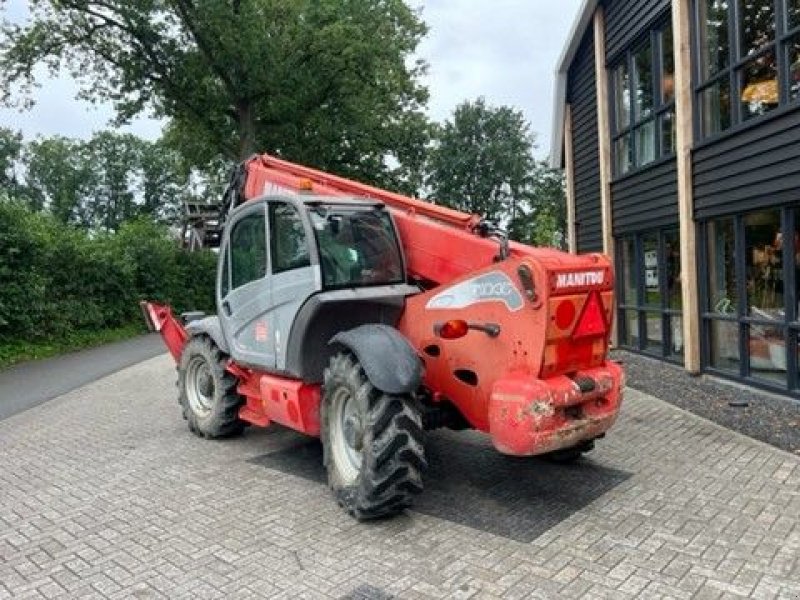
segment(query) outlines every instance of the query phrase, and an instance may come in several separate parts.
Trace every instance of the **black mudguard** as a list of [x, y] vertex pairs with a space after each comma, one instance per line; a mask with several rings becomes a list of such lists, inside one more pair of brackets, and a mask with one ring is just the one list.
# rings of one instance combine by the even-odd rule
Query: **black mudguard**
[[190, 336], [203, 335], [208, 335], [219, 349], [226, 354], [230, 354], [228, 346], [224, 336], [217, 316], [212, 316], [201, 319], [190, 321], [186, 326], [186, 330]]
[[422, 378], [422, 364], [413, 347], [395, 328], [381, 324], [366, 324], [338, 334], [330, 340], [329, 344], [340, 344], [354, 353], [371, 384], [380, 391], [390, 394], [402, 394], [414, 392], [418, 389]]

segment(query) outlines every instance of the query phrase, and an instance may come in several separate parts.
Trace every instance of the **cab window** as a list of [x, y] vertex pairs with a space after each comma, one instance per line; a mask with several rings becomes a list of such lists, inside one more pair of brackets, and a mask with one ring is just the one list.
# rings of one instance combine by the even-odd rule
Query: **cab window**
[[270, 247], [272, 263], [272, 272], [275, 274], [291, 270], [310, 266], [310, 253], [302, 220], [294, 207], [284, 203], [273, 203], [269, 205], [270, 228]]
[[263, 211], [245, 216], [234, 225], [230, 237], [231, 279], [231, 288], [235, 289], [252, 281], [263, 278], [267, 272], [266, 233], [265, 217]]

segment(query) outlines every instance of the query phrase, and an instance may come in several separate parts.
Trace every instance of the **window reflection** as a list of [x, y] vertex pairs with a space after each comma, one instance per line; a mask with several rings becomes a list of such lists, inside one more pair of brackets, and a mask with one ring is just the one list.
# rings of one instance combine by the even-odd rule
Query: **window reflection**
[[650, 43], [648, 41], [644, 46], [637, 51], [634, 56], [635, 80], [635, 119], [637, 122], [651, 115], [653, 106], [652, 52]]
[[741, 43], [740, 54], [741, 58], [754, 54], [762, 48], [773, 41], [775, 36], [775, 23], [774, 6], [772, 0], [738, 0], [738, 11], [740, 22], [740, 35]]
[[710, 312], [726, 315], [734, 315], [737, 310], [737, 290], [735, 272], [735, 247], [734, 224], [732, 217], [710, 223], [708, 229], [708, 269], [710, 294], [709, 303]]
[[742, 105], [742, 118], [745, 120], [762, 115], [773, 108], [777, 107], [779, 102], [779, 96], [776, 61], [774, 51], [768, 51], [757, 58], [747, 63], [741, 71], [742, 83], [741, 101]]
[[729, 81], [727, 77], [718, 81], [701, 92], [700, 97], [703, 136], [709, 136], [727, 129], [731, 124], [731, 113], [730, 90]]
[[729, 10], [728, 2], [724, 0], [701, 0], [699, 3], [700, 23], [699, 31], [700, 47], [704, 50], [701, 63], [702, 79], [705, 80], [727, 67], [729, 58], [728, 34]]
[[669, 23], [665, 28], [661, 35], [661, 60], [662, 72], [661, 95], [661, 101], [666, 104], [674, 99], [674, 62], [673, 43], [672, 28]]

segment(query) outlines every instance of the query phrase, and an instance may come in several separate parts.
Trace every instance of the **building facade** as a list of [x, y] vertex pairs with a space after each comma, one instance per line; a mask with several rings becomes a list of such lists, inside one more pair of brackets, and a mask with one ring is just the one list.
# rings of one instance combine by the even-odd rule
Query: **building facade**
[[582, 7], [558, 64], [551, 164], [567, 171], [568, 237], [572, 252], [604, 252], [615, 257], [618, 299], [616, 339], [618, 346], [684, 365], [687, 371], [711, 373], [800, 398], [800, 292], [800, 0], [586, 0]]

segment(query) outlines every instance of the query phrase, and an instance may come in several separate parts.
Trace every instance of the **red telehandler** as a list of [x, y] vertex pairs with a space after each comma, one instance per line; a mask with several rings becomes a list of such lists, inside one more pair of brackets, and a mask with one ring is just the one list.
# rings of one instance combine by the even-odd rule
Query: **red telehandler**
[[421, 489], [425, 466], [423, 431], [440, 427], [473, 428], [487, 433], [498, 451], [512, 455], [544, 455], [563, 461], [576, 459], [613, 425], [619, 410], [625, 380], [620, 366], [606, 358], [614, 307], [612, 266], [606, 257], [596, 254], [578, 256], [509, 241], [504, 233], [480, 218], [263, 155], [240, 164], [224, 197], [216, 292], [217, 315], [209, 317], [194, 312], [176, 318], [169, 307], [147, 302], [141, 304], [150, 329], [159, 330], [178, 366], [179, 401], [191, 432], [210, 439], [240, 433], [247, 424], [265, 427], [273, 422], [321, 439], [329, 483], [342, 507], [359, 520], [391, 515], [408, 507]]

